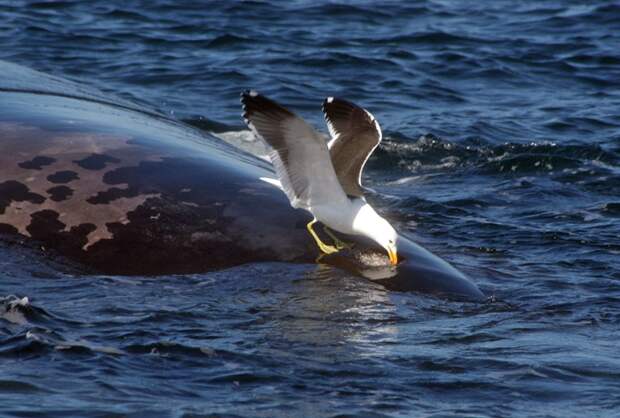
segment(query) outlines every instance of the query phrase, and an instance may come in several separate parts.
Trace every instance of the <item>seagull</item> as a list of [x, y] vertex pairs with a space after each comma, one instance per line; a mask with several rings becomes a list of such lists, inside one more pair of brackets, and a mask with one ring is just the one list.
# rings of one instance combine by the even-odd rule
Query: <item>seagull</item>
[[322, 252], [329, 254], [336, 252], [340, 249], [323, 243], [312, 227], [317, 221], [330, 228], [343, 234], [364, 236], [373, 240], [387, 251], [391, 264], [397, 264], [397, 233], [387, 220], [380, 216], [366, 201], [361, 183], [361, 173], [368, 158], [381, 141], [382, 135], [379, 124], [371, 113], [345, 100], [329, 97], [323, 102], [323, 110], [331, 138], [328, 144], [322, 135], [300, 117], [273, 101], [251, 89], [242, 93], [243, 118], [251, 131], [271, 148], [270, 157], [282, 189], [287, 196], [292, 207], [306, 209], [315, 218], [307, 224], [307, 229]]

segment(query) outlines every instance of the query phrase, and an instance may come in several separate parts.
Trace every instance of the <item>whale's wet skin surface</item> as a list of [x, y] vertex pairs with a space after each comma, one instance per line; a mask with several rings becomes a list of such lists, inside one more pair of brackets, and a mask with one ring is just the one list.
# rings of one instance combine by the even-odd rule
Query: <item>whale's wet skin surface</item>
[[[15, 103], [0, 116], [4, 145], [1, 156], [0, 221], [4, 238], [0, 247], [0, 394], [2, 415], [17, 416], [43, 410], [59, 416], [100, 416], [116, 412], [158, 416], [197, 416], [218, 413], [258, 416], [332, 416], [340, 414], [476, 416], [614, 416], [620, 407], [618, 350], [620, 310], [620, 125], [618, 7], [613, 1], [593, 5], [497, 2], [477, 5], [450, 2], [394, 3], [377, 8], [367, 3], [224, 3], [207, 8], [184, 2], [123, 3], [0, 1], [0, 58], [120, 94], [112, 109], [104, 103], [111, 97], [82, 87], [64, 90], [89, 100], [39, 94], [62, 91], [63, 80], [48, 80], [29, 93], [26, 73], [13, 79], [10, 93], [4, 72], [0, 104]], [[260, 239], [225, 254], [231, 218], [239, 234], [258, 226], [240, 220], [252, 201], [262, 217], [275, 212], [275, 229], [306, 228], [272, 209], [280, 206], [266, 182], [257, 190], [240, 180], [235, 207], [229, 205], [229, 191], [213, 187], [213, 176], [241, 155], [221, 144], [216, 147], [218, 170], [208, 171], [201, 133], [166, 138], [170, 148], [151, 147], [162, 126], [179, 118], [259, 155], [265, 151], [247, 133], [239, 114], [238, 93], [254, 87], [296, 109], [316, 126], [321, 126], [320, 105], [325, 96], [342, 96], [368, 108], [382, 125], [385, 140], [366, 166], [364, 184], [375, 190], [371, 204], [399, 230], [467, 274], [492, 300], [482, 304], [449, 301], [418, 293], [391, 291], [381, 283], [382, 269], [365, 272], [373, 281], [348, 272], [349, 258], [322, 265], [293, 252], [298, 246], [279, 241], [296, 263], [276, 262], [266, 249], [279, 243]], [[180, 265], [209, 264], [200, 251], [210, 247], [222, 266], [215, 271], [150, 277], [111, 274], [113, 269], [143, 259], [142, 270], [177, 271]], [[77, 254], [85, 249], [119, 257], [107, 275], [85, 275], [82, 266], [57, 254], [57, 249]], [[153, 258], [135, 252], [146, 236], [163, 237], [161, 247], [177, 246], [175, 266], [151, 240]], [[156, 229], [167, 215], [177, 214], [184, 201], [186, 224], [175, 229]], [[53, 101], [59, 124], [34, 122], [31, 115], [46, 115]], [[113, 236], [143, 240], [133, 247], [106, 247]], [[227, 260], [258, 255], [265, 261], [226, 266]], [[75, 202], [90, 200], [97, 216], [74, 210]], [[141, 126], [138, 131], [101, 130], [113, 119], [118, 127]], [[258, 162], [248, 154], [243, 180]], [[84, 113], [98, 111], [98, 119], [84, 124]], [[373, 264], [372, 254], [361, 254], [364, 263]], [[136, 210], [145, 222], [134, 226]], [[209, 196], [190, 193], [208, 189]]]

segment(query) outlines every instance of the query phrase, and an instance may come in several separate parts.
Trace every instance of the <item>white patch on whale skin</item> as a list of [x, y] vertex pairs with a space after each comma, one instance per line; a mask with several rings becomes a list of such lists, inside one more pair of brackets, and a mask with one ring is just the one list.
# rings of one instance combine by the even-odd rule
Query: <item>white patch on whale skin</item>
[[269, 154], [269, 150], [262, 141], [258, 140], [250, 130], [242, 130], [243, 131], [212, 132], [213, 135], [221, 139], [225, 142], [269, 162], [271, 161], [268, 155]]
[[280, 189], [281, 190], [283, 190], [282, 186], [280, 181], [274, 178], [264, 177], [260, 177], [259, 179], [264, 182], [274, 186]]

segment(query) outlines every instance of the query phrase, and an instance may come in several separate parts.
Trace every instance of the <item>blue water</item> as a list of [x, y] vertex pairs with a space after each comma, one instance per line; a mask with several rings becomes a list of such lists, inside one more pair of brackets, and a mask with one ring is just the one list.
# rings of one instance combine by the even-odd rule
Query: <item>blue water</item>
[[248, 145], [238, 100], [240, 90], [253, 87], [297, 111], [323, 129], [320, 105], [324, 97], [334, 95], [354, 101], [374, 112], [384, 131], [384, 141], [367, 166], [365, 183], [378, 191], [377, 208], [402, 231], [464, 271], [493, 298], [483, 305], [449, 302], [421, 295], [393, 292], [330, 267], [313, 265], [255, 264], [203, 275], [157, 277], [83, 277], [60, 262], [43, 261], [5, 244], [0, 253], [0, 409], [1, 416], [318, 416], [547, 417], [620, 416], [620, 25], [620, 5], [615, 1], [582, 2], [564, 1], [494, 1], [346, 2], [304, 1], [278, 2], [100, 1], [96, 2], [0, 0], [0, 58], [79, 81], [165, 112], [242, 145]]

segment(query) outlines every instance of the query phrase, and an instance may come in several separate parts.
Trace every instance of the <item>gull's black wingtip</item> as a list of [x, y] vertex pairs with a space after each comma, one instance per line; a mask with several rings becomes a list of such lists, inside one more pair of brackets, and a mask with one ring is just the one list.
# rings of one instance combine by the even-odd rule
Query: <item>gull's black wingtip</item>
[[322, 108], [325, 118], [328, 122], [338, 120], [336, 119], [348, 120], [355, 115], [366, 115], [368, 112], [354, 103], [347, 100], [335, 97], [328, 97], [324, 100]]
[[266, 101], [270, 101], [266, 97], [260, 94], [256, 90], [250, 89], [242, 91], [240, 95], [240, 100], [242, 104], [246, 107], [250, 104], [260, 103]]
[[256, 98], [260, 96], [260, 95], [256, 90], [246, 89], [240, 93], [240, 100], [241, 104], [245, 107], [249, 101]]
[[330, 97], [326, 97], [322, 103], [322, 104], [321, 108], [324, 113], [328, 105], [332, 103], [335, 99], [333, 96], [328, 96]]
[[251, 89], [245, 89], [247, 90], [243, 90], [240, 94], [240, 96], [242, 100], [246, 98], [251, 98], [256, 97], [261, 95], [255, 90]]
[[333, 107], [352, 108], [350, 109], [356, 108], [360, 108], [357, 105], [347, 100], [336, 97], [331, 96], [324, 99], [322, 107], [323, 106], [324, 110], [327, 107]]
[[241, 115], [247, 125], [250, 123], [250, 117], [252, 112], [258, 109], [257, 103], [257, 99], [259, 100], [263, 97], [256, 90], [250, 89], [246, 89], [240, 93], [240, 101], [242, 105], [242, 109], [243, 111]]
[[242, 116], [247, 119], [251, 118], [253, 114], [262, 114], [279, 115], [278, 118], [294, 116], [293, 113], [288, 110], [276, 102], [259, 93], [255, 90], [246, 90], [241, 93], [241, 102], [244, 112]]

